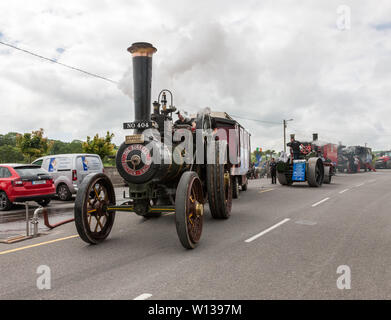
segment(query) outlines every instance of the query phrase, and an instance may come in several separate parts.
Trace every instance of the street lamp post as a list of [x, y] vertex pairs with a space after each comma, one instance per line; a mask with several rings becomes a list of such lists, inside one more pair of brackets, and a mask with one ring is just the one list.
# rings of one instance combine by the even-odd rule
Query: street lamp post
[[284, 153], [286, 153], [286, 133], [287, 123], [288, 121], [292, 121], [295, 119], [290, 119], [288, 120], [283, 120], [283, 127], [284, 143]]

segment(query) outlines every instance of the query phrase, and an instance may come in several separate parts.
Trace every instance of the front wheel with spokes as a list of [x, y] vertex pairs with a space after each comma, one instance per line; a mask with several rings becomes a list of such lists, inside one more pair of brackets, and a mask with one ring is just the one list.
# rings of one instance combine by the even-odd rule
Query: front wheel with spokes
[[176, 209], [175, 216], [177, 233], [180, 241], [184, 248], [188, 249], [192, 249], [196, 247], [201, 237], [203, 223], [204, 203], [202, 184], [196, 172], [188, 171], [183, 174], [179, 182], [176, 193], [175, 203]]
[[113, 186], [109, 178], [103, 173], [97, 174], [90, 174], [84, 179], [76, 196], [74, 213], [75, 215], [75, 222], [77, 230], [81, 238], [86, 242], [92, 244], [97, 244], [105, 240], [110, 233], [114, 222], [115, 212], [109, 211], [106, 208], [111, 205], [115, 205], [115, 195]]

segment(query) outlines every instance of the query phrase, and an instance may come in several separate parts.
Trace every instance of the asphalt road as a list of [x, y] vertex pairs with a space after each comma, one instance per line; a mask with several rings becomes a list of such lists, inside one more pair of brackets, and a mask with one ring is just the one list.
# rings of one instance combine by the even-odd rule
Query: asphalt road
[[[10, 245], [0, 243], [0, 299], [134, 299], [138, 297], [142, 299], [391, 299], [391, 293], [391, 170], [382, 170], [376, 173], [345, 174], [335, 177], [331, 185], [324, 185], [320, 188], [310, 188], [305, 184], [297, 184], [290, 187], [270, 184], [270, 180], [261, 179], [250, 182], [248, 191], [242, 192], [239, 200], [234, 200], [231, 218], [224, 221], [211, 220], [210, 213], [206, 212], [202, 238], [198, 248], [190, 251], [183, 249], [177, 238], [173, 215], [147, 220], [132, 214], [118, 212], [111, 236], [103, 243], [96, 246], [87, 245], [78, 237], [74, 224], [64, 225], [44, 236]], [[36, 283], [38, 277], [37, 268], [41, 265], [47, 265], [51, 272], [51, 290], [38, 290]], [[351, 273], [351, 288], [342, 290], [337, 288], [337, 279], [342, 275], [337, 273], [338, 266], [349, 266]]]

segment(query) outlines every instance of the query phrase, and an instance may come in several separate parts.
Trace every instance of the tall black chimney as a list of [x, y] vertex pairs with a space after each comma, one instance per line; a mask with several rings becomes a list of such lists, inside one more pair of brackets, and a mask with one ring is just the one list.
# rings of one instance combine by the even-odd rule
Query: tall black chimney
[[318, 134], [317, 133], [313, 133], [313, 141], [317, 141], [318, 139]]
[[135, 121], [149, 121], [151, 112], [151, 88], [152, 66], [152, 55], [158, 50], [149, 43], [143, 42], [133, 43], [127, 50], [132, 54], [133, 66], [134, 94]]

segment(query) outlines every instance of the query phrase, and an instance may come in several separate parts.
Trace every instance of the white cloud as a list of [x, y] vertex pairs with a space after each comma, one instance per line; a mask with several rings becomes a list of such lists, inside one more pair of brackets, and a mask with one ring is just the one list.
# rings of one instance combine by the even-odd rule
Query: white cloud
[[[132, 101], [123, 92], [131, 93], [132, 84], [131, 56], [126, 50], [132, 42], [145, 41], [153, 43], [159, 49], [154, 58], [153, 83], [153, 100], [163, 87], [173, 90], [176, 106], [190, 110], [207, 106], [252, 119], [281, 122], [281, 125], [263, 124], [259, 122], [240, 120], [253, 134], [252, 146], [282, 150], [282, 119], [295, 118], [288, 125], [288, 133], [294, 131], [299, 139], [311, 139], [311, 132], [318, 132], [320, 139], [354, 145], [367, 143], [376, 149], [391, 149], [390, 90], [391, 49], [389, 17], [391, 6], [388, 1], [302, 1], [299, 6], [296, 1], [144, 1], [57, 1], [41, 0], [37, 1], [5, 0], [0, 3], [0, 26], [1, 40], [120, 82], [119, 86], [93, 78], [0, 45], [0, 107], [1, 113], [0, 132], [16, 131], [25, 132], [43, 127], [49, 137], [66, 140], [79, 139], [109, 130], [116, 134], [115, 143], [120, 144], [123, 139], [122, 123], [133, 118]], [[345, 4], [351, 7], [351, 30], [337, 30], [337, 6]]]

